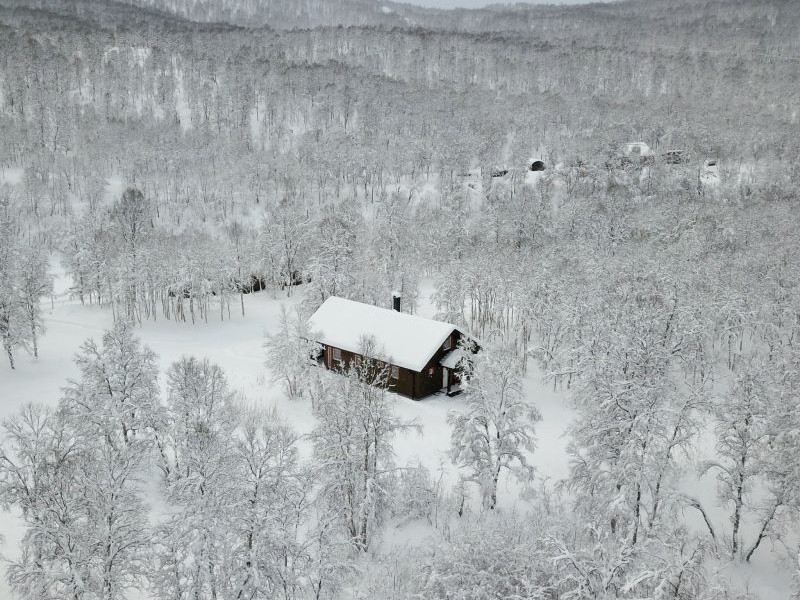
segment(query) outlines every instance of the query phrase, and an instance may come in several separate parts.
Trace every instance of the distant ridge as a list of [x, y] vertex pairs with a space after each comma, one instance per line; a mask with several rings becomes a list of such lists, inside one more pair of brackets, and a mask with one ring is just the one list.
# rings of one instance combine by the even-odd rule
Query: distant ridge
[[426, 13], [425, 9], [398, 10], [399, 5], [375, 0], [123, 0], [130, 4], [167, 11], [193, 21], [202, 22], [217, 22], [256, 27], [267, 26], [279, 29], [306, 28], [325, 26], [407, 26], [411, 23], [406, 13]]
[[[437, 9], [386, 0], [121, 0], [130, 4], [167, 11], [192, 21], [226, 23], [251, 27], [268, 26], [275, 29], [299, 29], [336, 26], [372, 26], [501, 33], [530, 30], [534, 21], [544, 18], [557, 17], [579, 9], [576, 5], [557, 6], [522, 4], [494, 4], [478, 9]], [[603, 8], [602, 2], [592, 6]], [[580, 5], [585, 11], [587, 5]], [[637, 2], [642, 0], [625, 0]]]

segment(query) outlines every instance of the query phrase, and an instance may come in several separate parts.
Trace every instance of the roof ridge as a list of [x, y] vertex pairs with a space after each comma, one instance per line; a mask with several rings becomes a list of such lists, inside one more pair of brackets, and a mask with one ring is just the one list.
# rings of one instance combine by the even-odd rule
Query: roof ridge
[[394, 365], [418, 372], [424, 368], [453, 331], [462, 331], [457, 326], [446, 322], [401, 312], [337, 296], [329, 296], [308, 320], [308, 327], [318, 343], [360, 354], [362, 337], [372, 336], [383, 355], [369, 357], [387, 361]]
[[385, 307], [349, 299], [339, 296], [335, 296], [331, 295], [325, 302], [332, 299], [339, 300], [349, 303], [385, 311], [392, 314], [435, 323], [451, 326], [457, 329], [461, 329], [458, 326], [449, 322], [436, 319], [415, 314], [397, 311], [392, 308]]

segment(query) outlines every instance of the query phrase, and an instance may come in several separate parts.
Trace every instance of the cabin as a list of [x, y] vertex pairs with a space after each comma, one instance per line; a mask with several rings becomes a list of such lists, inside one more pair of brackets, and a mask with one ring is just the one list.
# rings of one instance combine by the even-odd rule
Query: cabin
[[655, 165], [655, 157], [649, 146], [643, 142], [632, 142], [624, 145], [622, 151], [619, 162], [622, 167], [638, 164], [640, 166]]
[[[461, 347], [462, 338], [472, 340], [459, 328], [454, 325], [400, 312], [400, 296], [395, 296], [392, 309], [378, 307], [337, 297], [329, 297], [309, 319], [308, 329], [312, 337], [321, 347], [318, 365], [333, 370], [344, 370], [353, 359], [366, 358], [388, 365], [389, 370], [389, 390], [417, 401], [438, 392], [453, 396], [460, 392], [459, 368], [470, 354]], [[372, 337], [378, 356], [363, 356], [362, 341], [366, 337]]]
[[623, 155], [626, 157], [640, 157], [651, 156], [652, 152], [648, 144], [641, 142], [631, 142], [625, 144], [623, 148]]

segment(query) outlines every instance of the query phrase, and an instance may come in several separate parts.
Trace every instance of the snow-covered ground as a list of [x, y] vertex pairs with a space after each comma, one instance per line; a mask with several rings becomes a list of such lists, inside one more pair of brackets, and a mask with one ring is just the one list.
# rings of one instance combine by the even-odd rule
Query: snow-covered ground
[[24, 169], [20, 167], [8, 167], [6, 168], [0, 167], [0, 184], [17, 184], [21, 182], [24, 176]]

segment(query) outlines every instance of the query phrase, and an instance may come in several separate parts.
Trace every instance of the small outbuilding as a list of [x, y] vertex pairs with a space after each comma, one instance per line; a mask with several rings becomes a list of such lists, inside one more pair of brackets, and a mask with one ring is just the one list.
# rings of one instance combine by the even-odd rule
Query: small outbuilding
[[[344, 370], [353, 359], [366, 358], [388, 365], [389, 371], [389, 390], [416, 400], [441, 392], [453, 395], [460, 391], [459, 367], [470, 354], [461, 347], [462, 339], [470, 337], [455, 325], [400, 312], [399, 297], [395, 297], [393, 310], [336, 297], [329, 297], [308, 320], [308, 329], [322, 349], [318, 364], [332, 370]], [[373, 338], [375, 350], [381, 356], [363, 356], [362, 340], [366, 337]]]
[[530, 167], [530, 171], [536, 172], [543, 171], [546, 169], [545, 164], [542, 160], [535, 160], [537, 161], [533, 161]]
[[652, 152], [648, 144], [641, 142], [629, 142], [624, 145], [623, 150], [623, 155], [627, 157], [640, 157], [651, 156]]
[[665, 163], [673, 165], [682, 164], [689, 162], [688, 157], [686, 151], [682, 150], [672, 150], [664, 153], [663, 157]]
[[719, 178], [719, 168], [717, 160], [713, 159], [709, 159], [704, 162], [703, 170], [702, 174], [706, 180]]

